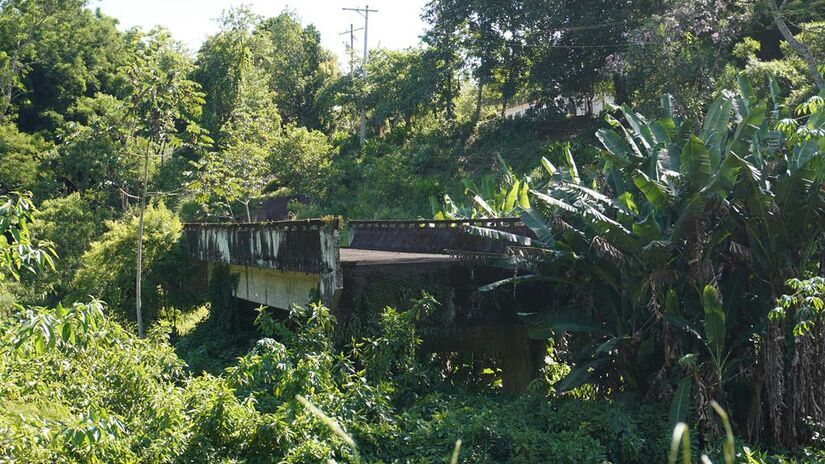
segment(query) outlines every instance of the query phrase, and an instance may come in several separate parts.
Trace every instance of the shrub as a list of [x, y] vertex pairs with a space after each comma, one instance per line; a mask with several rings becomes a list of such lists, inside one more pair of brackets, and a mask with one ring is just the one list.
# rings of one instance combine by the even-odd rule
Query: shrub
[[30, 297], [37, 303], [55, 303], [65, 297], [71, 285], [72, 279], [80, 264], [81, 257], [91, 244], [105, 229], [104, 221], [107, 215], [104, 210], [98, 209], [78, 193], [74, 193], [65, 197], [44, 201], [35, 216], [35, 221], [32, 226], [32, 233], [37, 239], [49, 241], [53, 244], [58, 255], [60, 264], [54, 272], [24, 278], [24, 282], [29, 289]]
[[[80, 266], [72, 282], [73, 290], [72, 294], [77, 300], [92, 295], [108, 302], [120, 317], [126, 316], [134, 305], [135, 257], [137, 239], [138, 221], [136, 216], [127, 216], [120, 220], [105, 223], [108, 229], [81, 257]], [[193, 274], [185, 271], [188, 262], [179, 243], [182, 227], [180, 220], [162, 203], [147, 206], [145, 214], [145, 226], [143, 248], [143, 267], [144, 271], [143, 292], [149, 320], [156, 317], [160, 306], [167, 302], [166, 296], [179, 297], [177, 290], [182, 288], [181, 277]]]

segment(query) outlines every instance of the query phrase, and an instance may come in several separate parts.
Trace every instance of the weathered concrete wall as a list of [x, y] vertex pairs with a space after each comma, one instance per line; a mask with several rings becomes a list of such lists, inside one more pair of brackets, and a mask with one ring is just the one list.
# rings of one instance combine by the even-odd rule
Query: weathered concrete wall
[[[343, 284], [341, 275], [340, 262], [338, 220], [327, 221], [316, 219], [300, 221], [283, 221], [260, 223], [200, 224], [187, 224], [184, 228], [184, 238], [186, 249], [194, 259], [214, 263], [226, 263], [233, 267], [232, 272], [240, 274], [241, 280], [237, 297], [251, 301], [287, 309], [293, 303], [305, 304], [308, 299], [308, 287], [317, 290], [322, 302], [332, 306]], [[245, 292], [242, 288], [246, 281], [250, 290]], [[267, 301], [278, 302], [270, 305]], [[243, 273], [235, 271], [243, 268]]]
[[320, 279], [318, 274], [314, 274], [299, 272], [293, 272], [249, 266], [229, 265], [230, 273], [238, 275], [238, 285], [234, 297], [255, 303], [281, 309], [288, 309], [294, 304], [304, 305], [310, 302], [310, 297], [313, 292], [318, 290]]

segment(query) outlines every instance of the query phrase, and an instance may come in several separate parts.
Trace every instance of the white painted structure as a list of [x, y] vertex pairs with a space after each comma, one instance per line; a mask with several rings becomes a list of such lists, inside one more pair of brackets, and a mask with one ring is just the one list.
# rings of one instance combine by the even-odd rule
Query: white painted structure
[[[230, 273], [238, 276], [238, 283], [234, 296], [247, 301], [276, 308], [287, 309], [291, 308], [293, 304], [305, 305], [311, 302], [311, 295], [318, 292], [320, 281], [319, 274], [300, 272], [288, 271], [252, 266], [246, 266], [229, 264]], [[215, 264], [209, 263], [210, 271]]]
[[[506, 108], [504, 112], [504, 116], [509, 119], [523, 117], [529, 109], [537, 108], [537, 102], [523, 102]], [[603, 93], [594, 97], [592, 104], [593, 106], [593, 115], [597, 115], [609, 109], [610, 105], [615, 104], [615, 99], [611, 94]], [[586, 105], [584, 101], [573, 101], [566, 99], [561, 99], [568, 102], [564, 108], [568, 115], [575, 116], [583, 116], [588, 114]]]

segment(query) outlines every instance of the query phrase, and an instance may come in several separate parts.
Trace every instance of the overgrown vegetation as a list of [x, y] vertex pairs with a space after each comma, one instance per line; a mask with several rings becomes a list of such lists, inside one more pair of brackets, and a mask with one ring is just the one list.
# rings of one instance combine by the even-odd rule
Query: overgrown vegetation
[[[825, 403], [819, 391], [825, 379], [825, 159], [824, 2], [820, 0], [582, 1], [493, 2], [488, 0], [430, 0], [421, 13], [426, 25], [420, 45], [407, 50], [371, 50], [367, 64], [353, 58], [349, 74], [321, 44], [319, 32], [289, 11], [265, 19], [243, 7], [227, 10], [199, 50], [187, 50], [163, 28], [124, 31], [85, 0], [0, 0], [0, 462], [446, 462], [457, 449], [459, 462], [674, 462], [680, 442], [685, 462], [705, 454], [714, 462], [780, 463], [825, 461]], [[225, 267], [207, 271], [184, 256], [182, 222], [239, 222], [325, 215], [355, 219], [519, 217], [534, 235], [528, 238], [470, 226], [466, 232], [511, 243], [506, 280], [486, 283], [478, 292], [506, 292], [529, 280], [553, 296], [520, 316], [547, 346], [545, 369], [521, 398], [505, 396], [500, 371], [464, 354], [427, 354], [418, 348], [430, 322], [450, 318], [452, 290], [447, 284], [399, 279], [368, 283], [350, 327], [339, 327], [329, 309], [315, 304], [282, 312], [260, 307], [254, 328], [249, 309], [232, 297], [237, 280]], [[360, 145], [356, 126], [365, 110], [367, 140]], [[505, 118], [522, 102], [528, 109]]]

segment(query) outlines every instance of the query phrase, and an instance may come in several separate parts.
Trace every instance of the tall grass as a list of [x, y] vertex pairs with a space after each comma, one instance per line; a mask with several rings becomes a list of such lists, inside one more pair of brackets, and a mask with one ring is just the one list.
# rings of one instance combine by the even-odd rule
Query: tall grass
[[[691, 452], [689, 430], [688, 426], [683, 422], [678, 422], [674, 428], [672, 438], [668, 459], [668, 464], [676, 464], [679, 453], [680, 441], [682, 449], [682, 464], [691, 464], [692, 461]], [[722, 420], [726, 435], [726, 440], [723, 448], [724, 460], [725, 464], [734, 464], [735, 456], [735, 452], [734, 437], [728, 415], [720, 405], [715, 401], [711, 401], [711, 405]], [[704, 464], [713, 464], [706, 455], [701, 455], [701, 462]]]

